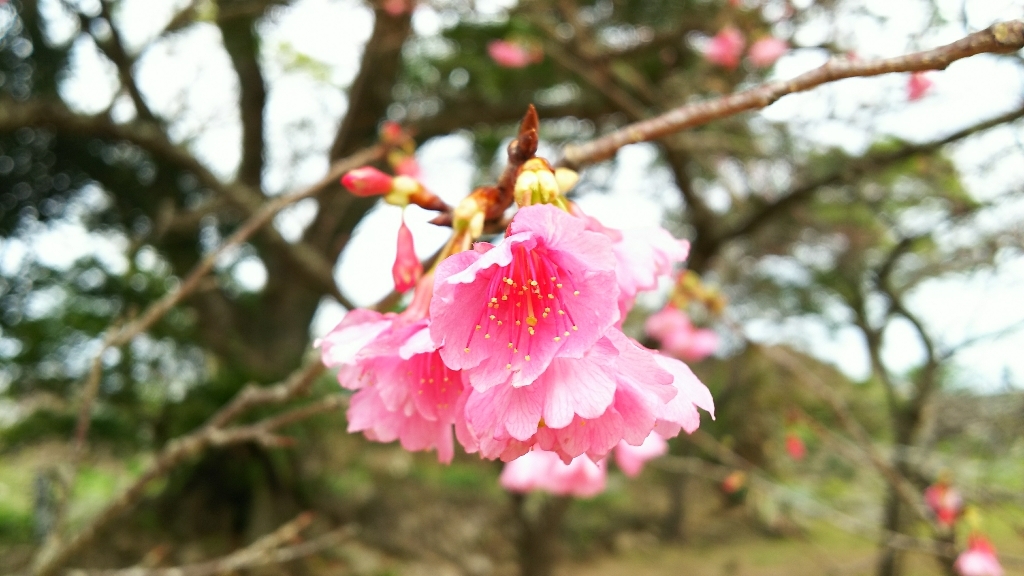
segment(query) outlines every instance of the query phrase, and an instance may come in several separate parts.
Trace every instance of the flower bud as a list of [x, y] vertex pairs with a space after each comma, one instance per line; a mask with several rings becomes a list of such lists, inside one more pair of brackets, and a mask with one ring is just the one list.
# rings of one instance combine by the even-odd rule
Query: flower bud
[[558, 185], [558, 189], [561, 194], [565, 194], [574, 187], [579, 180], [579, 175], [576, 171], [566, 168], [556, 168], [554, 175], [555, 179]]
[[377, 169], [370, 166], [366, 166], [347, 172], [341, 179], [341, 183], [354, 195], [362, 197], [367, 197], [386, 194], [392, 190], [394, 179], [389, 175]]
[[[565, 204], [561, 197], [562, 185], [558, 179], [558, 175], [543, 158], [532, 158], [523, 164], [514, 187], [514, 198], [518, 205], [522, 207], [538, 204], [554, 204], [564, 209]], [[566, 175], [562, 175], [564, 183], [568, 184], [571, 178]]]
[[482, 235], [485, 221], [485, 212], [472, 194], [463, 199], [455, 209], [453, 213], [453, 228], [457, 231], [466, 230], [470, 236], [474, 240]]
[[418, 181], [411, 177], [406, 175], [400, 175], [393, 178], [391, 188], [384, 199], [387, 203], [401, 207], [408, 206], [411, 197], [422, 189], [422, 185]]
[[392, 270], [395, 289], [400, 292], [404, 292], [415, 286], [423, 272], [422, 265], [415, 252], [413, 236], [403, 220], [398, 232], [396, 258]]

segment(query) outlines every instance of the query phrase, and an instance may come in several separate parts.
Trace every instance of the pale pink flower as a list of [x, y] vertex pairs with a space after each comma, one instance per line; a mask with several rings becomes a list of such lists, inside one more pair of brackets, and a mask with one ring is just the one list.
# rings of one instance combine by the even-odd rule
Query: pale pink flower
[[704, 51], [706, 59], [712, 63], [730, 69], [735, 69], [739, 65], [745, 43], [744, 35], [734, 27], [730, 26], [723, 29], [711, 39]]
[[536, 205], [520, 209], [510, 224], [507, 237], [497, 246], [478, 242], [472, 250], [455, 254], [439, 264], [436, 272], [435, 293], [430, 306], [431, 334], [449, 368], [465, 370], [471, 384], [480, 391], [509, 382], [515, 387], [527, 386], [544, 373], [555, 358], [582, 358], [618, 319], [615, 263], [608, 238], [584, 229], [583, 222], [550, 205]]
[[969, 540], [968, 549], [960, 554], [955, 563], [955, 567], [962, 576], [1003, 576], [1003, 569], [995, 554], [995, 549], [987, 539], [979, 535], [972, 535]]
[[428, 321], [425, 317], [432, 279], [426, 278], [417, 287], [413, 301], [403, 314], [383, 314], [366, 310], [355, 310], [349, 313], [334, 330], [315, 344], [320, 347], [324, 365], [339, 368], [338, 381], [344, 387], [355, 390], [347, 412], [350, 432], [362, 431], [368, 439], [383, 442], [398, 440], [406, 450], [436, 449], [441, 462], [449, 462], [454, 454], [452, 434], [456, 420], [461, 419], [463, 402], [459, 402], [464, 389], [462, 374], [445, 366], [429, 335]]
[[907, 84], [907, 93], [909, 101], [916, 101], [922, 99], [932, 87], [934, 83], [928, 76], [926, 72], [921, 71], [912, 73], [909, 78]]
[[668, 277], [673, 273], [675, 265], [684, 262], [689, 255], [689, 241], [676, 239], [664, 228], [654, 227], [626, 230], [620, 230], [606, 227], [597, 220], [583, 213], [577, 206], [573, 205], [573, 213], [584, 221], [588, 230], [605, 234], [612, 242], [612, 248], [616, 261], [616, 278], [619, 289], [618, 303], [621, 322], [632, 308], [637, 292], [655, 289], [661, 277]]
[[396, 257], [392, 270], [395, 289], [399, 292], [405, 292], [416, 285], [423, 273], [422, 265], [415, 252], [413, 237], [403, 219], [398, 233]]
[[586, 498], [593, 497], [604, 490], [606, 478], [606, 466], [603, 461], [596, 463], [586, 456], [580, 456], [565, 464], [557, 454], [535, 449], [507, 463], [502, 472], [499, 480], [503, 488], [511, 491], [523, 493], [537, 490], [559, 495]]
[[953, 526], [963, 509], [963, 501], [959, 491], [940, 480], [926, 489], [924, 495], [926, 503], [935, 515], [937, 523], [948, 528]]
[[488, 43], [488, 53], [492, 60], [500, 66], [507, 68], [522, 68], [538, 62], [543, 59], [543, 53], [536, 48], [530, 48], [520, 43], [503, 40], [494, 40]]
[[360, 168], [349, 171], [342, 177], [341, 182], [352, 194], [357, 196], [366, 197], [386, 194], [392, 190], [393, 177], [375, 168], [369, 166], [365, 166]]
[[645, 323], [645, 329], [648, 334], [660, 342], [662, 351], [671, 356], [688, 361], [699, 361], [711, 355], [717, 348], [719, 343], [717, 334], [713, 330], [695, 328], [687, 315], [673, 306], [667, 306], [658, 312], [650, 316]]
[[633, 446], [622, 440], [616, 447], [614, 453], [616, 462], [623, 473], [630, 477], [636, 477], [642, 470], [647, 461], [657, 458], [667, 453], [668, 445], [664, 438], [657, 434], [652, 432], [640, 446]]
[[713, 412], [713, 402], [707, 390], [680, 361], [654, 354], [613, 329], [582, 358], [558, 358], [532, 385], [520, 387], [504, 384], [482, 391], [471, 391], [467, 399], [464, 428], [460, 431], [460, 441], [469, 452], [479, 451], [484, 458], [515, 459], [535, 444], [544, 450], [556, 452], [567, 462], [585, 453], [595, 461], [604, 458], [621, 440], [639, 447], [654, 429], [666, 437], [675, 436], [682, 428], [691, 433], [700, 425], [696, 405]]
[[754, 42], [750, 48], [748, 54], [749, 61], [753, 66], [762, 68], [771, 66], [784, 54], [790, 49], [786, 41], [773, 37], [767, 37]]

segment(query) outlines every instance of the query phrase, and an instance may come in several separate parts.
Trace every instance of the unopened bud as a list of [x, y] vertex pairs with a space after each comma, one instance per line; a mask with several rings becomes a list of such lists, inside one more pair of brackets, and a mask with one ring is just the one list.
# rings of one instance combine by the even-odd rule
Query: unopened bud
[[455, 209], [453, 213], [453, 228], [457, 231], [465, 230], [474, 239], [479, 238], [482, 234], [486, 216], [478, 201], [471, 195], [463, 199]]
[[410, 197], [422, 189], [421, 185], [418, 181], [411, 177], [406, 175], [400, 175], [393, 178], [391, 188], [384, 199], [387, 203], [402, 207], [408, 206]]
[[404, 292], [415, 286], [423, 272], [422, 265], [415, 252], [413, 236], [403, 220], [398, 233], [396, 258], [392, 270], [395, 289], [400, 292]]
[[516, 203], [521, 207], [529, 206], [533, 204], [533, 197], [534, 191], [539, 187], [539, 182], [537, 173], [532, 171], [523, 171], [518, 175], [514, 188], [514, 198]]
[[560, 193], [565, 194], [574, 187], [579, 180], [579, 175], [576, 171], [566, 168], [556, 168], [554, 175], [555, 179], [558, 185], [558, 189]]
[[341, 183], [354, 195], [362, 197], [366, 197], [387, 194], [392, 190], [394, 178], [391, 176], [377, 169], [370, 166], [366, 166], [347, 172], [341, 179]]

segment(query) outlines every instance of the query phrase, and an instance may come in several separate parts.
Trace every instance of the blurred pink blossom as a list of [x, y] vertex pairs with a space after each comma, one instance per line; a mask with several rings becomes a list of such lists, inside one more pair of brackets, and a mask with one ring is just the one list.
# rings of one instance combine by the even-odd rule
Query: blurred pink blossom
[[614, 454], [616, 462], [623, 473], [630, 477], [636, 477], [641, 471], [646, 462], [666, 454], [668, 450], [668, 443], [658, 434], [652, 432], [640, 446], [633, 446], [622, 440], [616, 447]]
[[604, 490], [606, 482], [606, 466], [603, 460], [596, 463], [586, 455], [582, 455], [565, 464], [557, 454], [535, 448], [505, 465], [499, 480], [502, 487], [510, 491], [523, 493], [537, 490], [559, 495], [586, 498], [593, 497]]
[[909, 101], [916, 101], [922, 99], [930, 90], [934, 84], [925, 71], [911, 73], [907, 83], [907, 96]]
[[957, 490], [944, 481], [940, 480], [925, 490], [925, 501], [934, 514], [937, 522], [941, 525], [948, 528], [953, 526], [963, 509], [963, 502], [962, 498]]
[[795, 433], [791, 432], [786, 434], [785, 443], [786, 451], [793, 460], [800, 461], [806, 456], [806, 447], [801, 437]]
[[734, 69], [738, 67], [745, 43], [744, 35], [734, 27], [730, 26], [723, 29], [711, 39], [704, 52], [707, 60], [712, 63], [730, 69]]
[[645, 329], [649, 335], [659, 341], [661, 350], [669, 355], [687, 361], [699, 361], [711, 355], [717, 348], [719, 343], [717, 334], [713, 330], [695, 328], [687, 315], [673, 306], [667, 306], [660, 311], [650, 316], [645, 323]]
[[968, 549], [960, 554], [955, 562], [955, 569], [963, 576], [1003, 576], [1003, 569], [995, 554], [995, 550], [991, 543], [983, 536], [975, 534], [970, 537]]
[[543, 60], [543, 52], [537, 48], [529, 48], [520, 43], [511, 41], [501, 40], [492, 40], [488, 45], [488, 53], [494, 62], [500, 66], [507, 68], [523, 68]]
[[748, 54], [749, 61], [753, 66], [762, 68], [771, 66], [784, 54], [789, 50], [788, 44], [783, 40], [773, 37], [767, 37], [754, 42], [750, 48]]

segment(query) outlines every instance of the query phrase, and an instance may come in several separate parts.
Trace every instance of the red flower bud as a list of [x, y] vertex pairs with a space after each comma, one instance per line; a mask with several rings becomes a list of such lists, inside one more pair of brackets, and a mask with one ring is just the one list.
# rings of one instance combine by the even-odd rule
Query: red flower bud
[[366, 197], [386, 194], [391, 191], [393, 177], [375, 168], [369, 166], [365, 166], [348, 172], [342, 177], [341, 182], [351, 193], [357, 196]]
[[403, 221], [398, 232], [397, 249], [396, 258], [392, 270], [395, 287], [397, 291], [404, 292], [415, 286], [423, 272], [422, 264], [415, 253], [412, 233]]
[[806, 454], [806, 448], [802, 439], [796, 433], [788, 433], [785, 440], [786, 450], [792, 459], [798, 461], [802, 460]]

